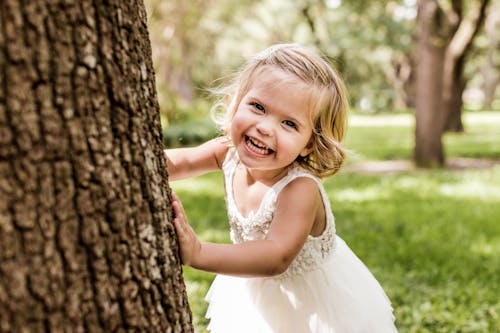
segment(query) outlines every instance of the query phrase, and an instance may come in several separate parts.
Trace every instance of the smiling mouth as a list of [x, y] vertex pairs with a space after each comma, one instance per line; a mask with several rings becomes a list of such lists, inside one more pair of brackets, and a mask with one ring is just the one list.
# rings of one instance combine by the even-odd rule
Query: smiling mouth
[[255, 141], [251, 138], [249, 136], [245, 136], [245, 141], [247, 145], [248, 148], [252, 151], [260, 155], [268, 155], [274, 152], [274, 151], [263, 144], [257, 141]]

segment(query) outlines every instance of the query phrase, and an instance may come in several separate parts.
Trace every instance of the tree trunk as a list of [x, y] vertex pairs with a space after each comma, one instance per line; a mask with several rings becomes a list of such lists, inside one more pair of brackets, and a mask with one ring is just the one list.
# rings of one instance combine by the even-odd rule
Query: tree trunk
[[498, 33], [500, 30], [500, 3], [491, 6], [486, 20], [485, 29], [489, 40], [488, 47], [486, 64], [483, 70], [483, 76], [484, 80], [483, 84], [484, 98], [484, 108], [491, 109], [495, 96], [497, 88], [500, 83], [500, 58], [498, 55], [500, 48], [500, 37]]
[[454, 24], [454, 28], [448, 45], [445, 54], [443, 73], [443, 109], [445, 110], [443, 123], [444, 131], [463, 132], [463, 125], [461, 120], [462, 102], [462, 94], [466, 84], [466, 80], [463, 76], [463, 70], [467, 54], [471, 47], [473, 40], [484, 20], [486, 8], [489, 0], [475, 0], [468, 12], [466, 17], [462, 19], [462, 0], [454, 0], [456, 14], [454, 15], [459, 18], [458, 24]]
[[449, 93], [443, 96], [443, 110], [445, 110], [444, 131], [447, 132], [463, 132], [464, 128], [461, 115], [462, 115], [463, 101], [462, 96], [466, 85], [466, 81], [463, 77], [463, 70], [465, 59], [465, 55], [462, 55], [453, 68], [453, 73], [449, 74], [452, 79], [448, 88]]
[[170, 221], [169, 190], [165, 163], [162, 152], [162, 141], [145, 10], [142, 1], [40, 0], [34, 1], [2, 0], [0, 7], [0, 332], [192, 332], [191, 320], [177, 250], [175, 233]]
[[418, 15], [417, 19], [418, 35], [418, 51], [416, 93], [416, 122], [414, 159], [417, 166], [429, 167], [440, 166], [444, 165], [444, 156], [441, 138], [444, 131], [448, 126], [457, 129], [464, 129], [461, 123], [462, 93], [465, 87], [465, 81], [463, 77], [463, 68], [466, 54], [470, 47], [473, 39], [482, 23], [488, 0], [475, 0], [468, 12], [467, 17], [462, 20], [462, 0], [452, 0], [451, 9], [446, 12], [440, 7], [440, 2], [436, 0], [419, 0], [418, 5]]
[[443, 15], [437, 3], [433, 0], [421, 0], [419, 3], [417, 22], [418, 36], [418, 52], [416, 72], [416, 118], [415, 141], [414, 159], [416, 164], [423, 167], [434, 167], [444, 165], [444, 159], [443, 148], [441, 139], [442, 133], [442, 126], [440, 121], [442, 87], [441, 72], [444, 62], [444, 55], [446, 44], [446, 39], [443, 34], [439, 29], [442, 25]]
[[414, 87], [414, 62], [410, 54], [401, 54], [400, 56], [391, 58], [391, 67], [387, 75], [394, 89], [393, 110], [403, 110], [414, 107], [414, 94], [415, 96]]

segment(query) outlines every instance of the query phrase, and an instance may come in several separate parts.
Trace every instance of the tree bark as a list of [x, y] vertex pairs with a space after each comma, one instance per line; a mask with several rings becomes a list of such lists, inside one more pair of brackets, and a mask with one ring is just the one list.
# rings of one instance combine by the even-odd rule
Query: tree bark
[[483, 74], [484, 108], [491, 109], [495, 96], [497, 88], [500, 83], [500, 57], [498, 56], [500, 48], [500, 37], [498, 33], [500, 30], [500, 3], [491, 6], [488, 13], [485, 26], [486, 33], [489, 41], [488, 45], [487, 58], [485, 66], [483, 70]]
[[440, 30], [442, 26], [443, 14], [435, 0], [419, 0], [418, 7], [417, 27], [418, 31], [418, 52], [416, 72], [416, 119], [414, 161], [417, 165], [423, 167], [436, 167], [444, 164], [443, 148], [441, 138], [442, 134], [441, 115], [441, 94], [442, 90], [441, 69], [443, 68], [446, 43], [446, 35]]
[[489, 0], [476, 0], [470, 9], [466, 18], [462, 20], [462, 0], [452, 0], [451, 5], [452, 9], [446, 12], [441, 8], [438, 0], [419, 0], [418, 5], [417, 25], [418, 29], [418, 51], [416, 93], [416, 122], [414, 160], [418, 166], [427, 167], [444, 166], [444, 156], [441, 138], [445, 129], [464, 130], [461, 121], [462, 95], [466, 82], [463, 77], [463, 70], [466, 54], [484, 18], [484, 13]]
[[166, 166], [162, 152], [162, 138], [145, 11], [142, 1], [54, 0], [36, 1], [2, 0], [0, 7], [0, 332], [192, 332], [191, 319], [177, 249], [175, 233], [170, 221], [171, 214]]
[[443, 125], [445, 131], [463, 132], [463, 125], [461, 119], [461, 112], [463, 104], [462, 99], [462, 94], [466, 85], [466, 80], [463, 76], [463, 70], [467, 54], [471, 47], [473, 40], [484, 20], [486, 8], [488, 4], [489, 0], [475, 0], [466, 17], [462, 19], [462, 0], [454, 0], [453, 3], [458, 5], [453, 6], [455, 10], [454, 15], [458, 17], [458, 21], [454, 26], [449, 44], [446, 49], [443, 73], [443, 107], [445, 111], [444, 116]]

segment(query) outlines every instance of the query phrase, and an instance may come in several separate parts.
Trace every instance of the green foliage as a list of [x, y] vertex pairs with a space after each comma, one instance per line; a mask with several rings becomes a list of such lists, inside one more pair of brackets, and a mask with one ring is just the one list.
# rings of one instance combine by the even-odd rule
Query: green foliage
[[[367, 265], [381, 283], [392, 300], [400, 332], [464, 332], [485, 333], [500, 331], [500, 309], [498, 276], [500, 276], [500, 190], [500, 164], [488, 169], [422, 170], [386, 173], [362, 173], [345, 170], [324, 182], [336, 217], [337, 232]], [[413, 125], [411, 115], [402, 114], [392, 117], [385, 115], [371, 117], [365, 116], [352, 117], [349, 129], [348, 147], [359, 153], [357, 161], [389, 158], [398, 159], [411, 157]], [[171, 183], [182, 200], [192, 225], [204, 241], [229, 242], [221, 174], [213, 173], [194, 179]], [[500, 112], [492, 113], [468, 113], [465, 118], [467, 134], [446, 135], [445, 145], [451, 156], [500, 158], [500, 149], [494, 140], [494, 130], [500, 127]], [[186, 268], [184, 274], [197, 332], [205, 332], [207, 321], [204, 317], [206, 306], [204, 296], [214, 275]]]
[[218, 132], [215, 125], [209, 116], [209, 111], [211, 104], [207, 101], [199, 99], [194, 104], [188, 104], [178, 101], [175, 107], [177, 111], [173, 117], [169, 119], [164, 118], [163, 125], [163, 135], [166, 146], [170, 148], [184, 146], [192, 146], [206, 141], [218, 135]]
[[[370, 112], [414, 106], [414, 75], [410, 75], [410, 68], [415, 65], [415, 33], [416, 1], [400, 0], [376, 0], [372, 1], [350, 0], [302, 0], [298, 1], [278, 0], [253, 0], [181, 1], [146, 0], [148, 19], [160, 104], [165, 117], [172, 123], [179, 120], [174, 117], [187, 105], [195, 104], [205, 88], [211, 87], [214, 81], [231, 73], [241, 65], [246, 57], [276, 42], [296, 42], [317, 47], [330, 59], [341, 73], [348, 87], [352, 105]], [[467, 88], [473, 87], [478, 92], [484, 80], [483, 72], [487, 59], [490, 36], [481, 32], [465, 63], [465, 77], [470, 80]], [[450, 1], [439, 1], [442, 5]], [[498, 72], [498, 68], [490, 70]]]
[[165, 127], [163, 133], [165, 145], [170, 148], [186, 146], [193, 146], [199, 144], [217, 136], [218, 132], [217, 130], [210, 120], [197, 120], [199, 121], [194, 121], [175, 124]]
[[370, 100], [373, 111], [391, 107], [395, 91], [391, 81], [394, 57], [409, 54], [412, 44], [411, 31], [413, 23], [412, 18], [397, 18], [397, 10], [407, 9], [414, 10], [414, 6], [402, 0], [398, 1], [379, 0], [375, 1], [296, 1], [280, 0], [240, 1], [236, 2], [228, 0], [187, 2], [179, 0], [170, 1], [146, 0], [149, 16], [148, 24], [151, 36], [158, 91], [163, 111], [169, 119], [177, 112], [176, 105], [168, 101], [174, 95], [190, 104], [199, 96], [199, 89], [211, 86], [213, 81], [230, 73], [240, 66], [246, 57], [276, 42], [295, 42], [315, 46], [331, 59], [342, 73], [350, 89], [353, 104], [357, 104], [363, 97]]

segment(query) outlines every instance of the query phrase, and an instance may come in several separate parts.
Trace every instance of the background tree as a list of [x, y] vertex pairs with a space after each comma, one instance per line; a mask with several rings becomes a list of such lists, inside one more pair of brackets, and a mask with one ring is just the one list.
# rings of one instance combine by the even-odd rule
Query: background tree
[[444, 156], [441, 138], [445, 129], [461, 130], [462, 126], [460, 119], [462, 104], [462, 95], [465, 85], [465, 81], [462, 74], [466, 53], [469, 49], [473, 39], [482, 23], [488, 0], [477, 0], [469, 3], [468, 14], [463, 19], [464, 3], [460, 0], [452, 0], [448, 8], [444, 7], [443, 3], [435, 0], [419, 0], [417, 24], [418, 30], [418, 55], [416, 75], [416, 123], [414, 160], [418, 166], [440, 166], [444, 164]]
[[[165, 136], [168, 143], [193, 144], [215, 134], [207, 113], [211, 106], [206, 94], [207, 88], [217, 85], [216, 79], [230, 75], [241, 63], [245, 57], [272, 43], [289, 41], [316, 46], [329, 57], [342, 74], [347, 84], [354, 112], [372, 113], [414, 110], [416, 97], [417, 45], [418, 41], [416, 32], [417, 0], [376, 0], [372, 1], [350, 0], [304, 0], [296, 1], [278, 0], [240, 1], [220, 0], [189, 4], [184, 1], [146, 0], [150, 13], [155, 67], [158, 73], [158, 87], [164, 123], [172, 126]], [[499, 70], [489, 65], [491, 75], [483, 77], [485, 64], [491, 58], [496, 63], [499, 48], [495, 48], [494, 33], [489, 35], [479, 30], [487, 2], [483, 1], [444, 0], [435, 2], [439, 12], [433, 25], [439, 23], [437, 39], [445, 46], [441, 67], [436, 67], [435, 77], [428, 77], [432, 82], [421, 84], [426, 87], [435, 87], [436, 77], [441, 80], [441, 95], [445, 96], [440, 103], [440, 122], [452, 129], [461, 129], [461, 112], [463, 108], [481, 108], [483, 100], [479, 99], [473, 104], [462, 96], [484, 96], [496, 101], [499, 92], [493, 89]], [[189, 99], [174, 91], [179, 77], [183, 77], [184, 87], [189, 87]], [[492, 45], [490, 58], [485, 54], [488, 42]], [[423, 142], [419, 133], [419, 150]], [[490, 0], [491, 4], [498, 4], [498, 0]], [[494, 16], [495, 10], [491, 9], [489, 15]], [[175, 72], [183, 75], [169, 75]]]
[[192, 332], [191, 321], [177, 250], [175, 234], [171, 224], [166, 167], [162, 152], [162, 138], [144, 6], [141, 0], [127, 2], [112, 0], [104, 2], [87, 0], [43, 1], [4, 0], [0, 5], [0, 332], [109, 332], [130, 330], [148, 332]]
[[484, 21], [486, 10], [489, 0], [478, 0], [471, 2], [464, 2], [461, 0], [454, 0], [451, 4], [451, 10], [446, 14], [450, 27], [450, 32], [449, 42], [446, 48], [443, 72], [443, 90], [444, 128], [445, 131], [463, 131], [463, 126], [461, 118], [463, 102], [462, 95], [467, 84], [468, 78], [464, 77], [464, 67], [466, 62], [466, 58], [472, 49], [473, 41]]
[[363, 112], [376, 112], [390, 108], [398, 110], [407, 109], [413, 106], [413, 87], [412, 62], [413, 40], [411, 31], [413, 27], [413, 20], [416, 12], [411, 4], [400, 3], [396, 1], [378, 0], [369, 2], [356, 0], [344, 1], [333, 1], [318, 0], [304, 2], [302, 7], [303, 19], [310, 28], [313, 43], [332, 59], [343, 75], [349, 88], [352, 105]]
[[[219, 52], [225, 52], [225, 47], [217, 42], [225, 36], [238, 30], [230, 27], [260, 1], [243, 0], [236, 2], [229, 0], [206, 1], [202, 0], [189, 1], [179, 0], [166, 1], [162, 0], [145, 0], [146, 6], [149, 15], [148, 26], [151, 32], [151, 41], [154, 46], [153, 53], [158, 89], [164, 93], [159, 94], [160, 105], [166, 122], [182, 121], [191, 118], [196, 111], [196, 98], [200, 96], [200, 92], [221, 75], [223, 68], [227, 69], [227, 62], [223, 65], [215, 60]], [[201, 108], [208, 108], [204, 103]]]
[[483, 81], [484, 103], [484, 107], [491, 110], [494, 100], [496, 91], [500, 81], [500, 33], [499, 35], [500, 27], [500, 2], [490, 6], [485, 26], [485, 30], [488, 37], [487, 58], [483, 70]]

